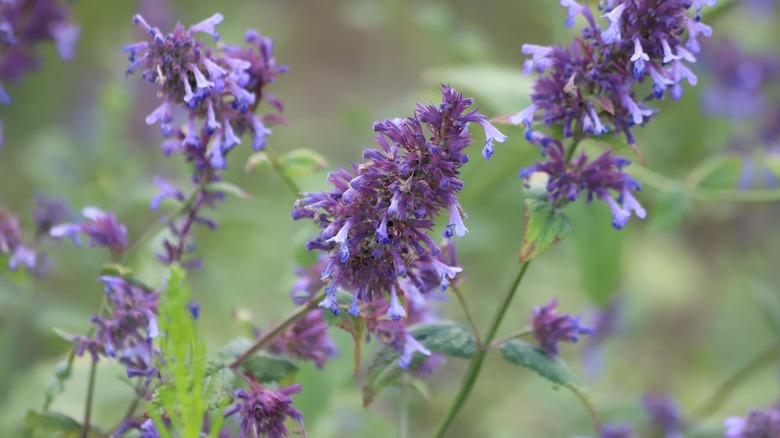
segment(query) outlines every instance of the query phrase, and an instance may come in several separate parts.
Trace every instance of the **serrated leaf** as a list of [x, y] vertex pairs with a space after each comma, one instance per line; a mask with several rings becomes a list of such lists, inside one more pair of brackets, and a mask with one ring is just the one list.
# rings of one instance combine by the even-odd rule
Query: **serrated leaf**
[[244, 166], [244, 170], [247, 172], [250, 172], [254, 170], [262, 171], [266, 171], [272, 169], [272, 164], [270, 159], [267, 153], [263, 151], [253, 153], [249, 156]]
[[81, 432], [82, 426], [78, 421], [64, 414], [49, 411], [45, 412], [38, 412], [30, 410], [27, 413], [24, 420], [26, 431], [26, 436], [33, 437], [78, 437]]
[[323, 156], [317, 152], [313, 150], [305, 148], [301, 148], [290, 151], [281, 157], [280, 163], [282, 172], [289, 177], [297, 177], [306, 176], [324, 168], [328, 164]]
[[222, 192], [245, 199], [253, 199], [252, 195], [236, 185], [228, 182], [222, 181], [216, 181], [208, 184], [207, 189], [215, 191]]
[[209, 411], [214, 411], [221, 410], [233, 400], [233, 395], [236, 388], [236, 377], [233, 371], [221, 364], [212, 363], [209, 367], [206, 374], [204, 385], [208, 390], [208, 394], [206, 398]]
[[588, 411], [592, 418], [595, 430], [598, 430], [598, 416], [594, 406], [587, 392], [574, 374], [564, 362], [558, 358], [548, 356], [542, 349], [518, 340], [509, 340], [500, 347], [501, 354], [504, 359], [513, 364], [518, 365], [533, 371], [556, 386], [562, 386], [572, 391], [580, 400]]
[[[240, 368], [249, 373], [257, 380], [264, 383], [277, 382], [291, 374], [297, 372], [298, 368], [292, 361], [262, 352], [258, 352], [241, 363]], [[231, 342], [221, 349], [218, 356], [225, 362], [231, 362], [245, 352], [252, 344], [251, 340], [244, 338], [239, 338]]]
[[562, 211], [551, 206], [547, 200], [532, 196], [526, 197], [525, 230], [520, 251], [520, 263], [528, 262], [551, 246], [569, 235], [572, 228], [569, 220]]
[[[415, 325], [408, 328], [409, 333], [421, 344], [429, 350], [435, 352], [458, 358], [471, 358], [477, 350], [476, 342], [468, 328], [458, 323], [443, 321], [435, 323]], [[383, 344], [369, 365], [363, 385], [363, 406], [368, 406], [382, 389], [388, 386], [397, 384], [400, 377], [404, 371], [400, 367], [401, 353], [391, 346]], [[408, 369], [413, 370], [425, 362], [427, 356], [416, 352]]]

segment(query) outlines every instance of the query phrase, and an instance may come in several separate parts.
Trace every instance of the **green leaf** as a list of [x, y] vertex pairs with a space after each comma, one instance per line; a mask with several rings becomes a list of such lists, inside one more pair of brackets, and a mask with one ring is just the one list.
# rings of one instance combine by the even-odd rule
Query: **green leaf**
[[223, 364], [211, 363], [207, 370], [204, 383], [204, 387], [208, 389], [206, 400], [209, 411], [214, 411], [221, 410], [233, 401], [233, 395], [236, 388], [236, 377], [235, 373]]
[[699, 186], [707, 188], [724, 189], [733, 188], [737, 186], [742, 170], [742, 161], [738, 156], [720, 155], [716, 155], [707, 159], [696, 166], [689, 172], [687, 180], [692, 186]]
[[[242, 362], [240, 368], [252, 374], [258, 381], [263, 383], [278, 382], [293, 373], [297, 372], [298, 368], [294, 363], [289, 360], [271, 355], [263, 352], [259, 352]], [[244, 338], [240, 338], [232, 341], [220, 350], [219, 358], [226, 363], [231, 362], [245, 352], [252, 344], [251, 340]]]
[[222, 181], [216, 181], [208, 184], [207, 188], [210, 190], [222, 192], [241, 198], [246, 199], [253, 199], [252, 195], [236, 185], [228, 182]]
[[280, 163], [282, 172], [289, 177], [297, 177], [306, 176], [324, 168], [328, 164], [323, 156], [317, 152], [313, 150], [305, 148], [301, 148], [290, 151], [281, 157]]
[[622, 250], [626, 234], [615, 231], [611, 224], [611, 215], [609, 209], [602, 205], [589, 205], [583, 202], [578, 202], [568, 207], [573, 221], [578, 225], [573, 231], [572, 236], [581, 283], [586, 294], [591, 301], [601, 307], [606, 306], [617, 291], [623, 275], [623, 265]]
[[409, 381], [409, 387], [413, 389], [428, 403], [430, 403], [432, 399], [431, 391], [425, 381], [421, 379], [414, 378]]
[[44, 412], [38, 412], [30, 410], [27, 413], [24, 420], [26, 436], [33, 437], [78, 437], [81, 432], [82, 426], [78, 421], [66, 415], [50, 411]]
[[[455, 322], [442, 321], [437, 323], [416, 325], [408, 328], [411, 335], [431, 352], [436, 352], [458, 358], [471, 358], [476, 351], [476, 342], [468, 328]], [[391, 346], [383, 344], [369, 365], [363, 385], [363, 406], [368, 406], [382, 389], [388, 386], [397, 384], [404, 371], [400, 367], [401, 353]], [[425, 362], [427, 356], [416, 352], [408, 369], [413, 370]]]
[[267, 153], [262, 151], [251, 154], [244, 165], [244, 169], [246, 172], [250, 172], [254, 170], [265, 171], [272, 169], [272, 164], [270, 159]]
[[450, 84], [460, 91], [466, 91], [476, 94], [480, 101], [494, 109], [496, 113], [516, 112], [528, 105], [530, 101], [530, 92], [534, 81], [532, 77], [518, 74], [518, 69], [514, 66], [503, 66], [488, 64], [477, 65], [471, 64], [431, 69], [424, 73], [424, 78], [428, 83], [437, 84], [445, 83]]
[[505, 360], [513, 364], [518, 365], [533, 371], [556, 386], [563, 386], [572, 391], [580, 400], [591, 415], [595, 429], [598, 430], [598, 415], [590, 398], [585, 389], [574, 374], [565, 363], [556, 357], [550, 357], [541, 349], [521, 341], [515, 340], [509, 340], [500, 347], [501, 353]]
[[669, 191], [660, 193], [657, 200], [653, 206], [653, 213], [649, 222], [653, 230], [665, 230], [681, 224], [689, 214], [692, 206], [688, 196], [680, 191]]
[[524, 263], [536, 257], [552, 245], [569, 235], [572, 229], [570, 221], [560, 210], [555, 208], [548, 202], [546, 191], [543, 195], [539, 194], [538, 188], [532, 188], [526, 191], [529, 195], [526, 199], [525, 225], [526, 225], [520, 252], [520, 262]]

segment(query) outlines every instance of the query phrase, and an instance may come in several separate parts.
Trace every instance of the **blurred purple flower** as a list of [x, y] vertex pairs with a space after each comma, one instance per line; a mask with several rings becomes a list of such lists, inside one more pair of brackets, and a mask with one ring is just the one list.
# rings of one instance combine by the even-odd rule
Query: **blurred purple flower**
[[[11, 103], [11, 98], [3, 88], [2, 81], [19, 81], [28, 70], [39, 68], [40, 60], [36, 52], [38, 44], [45, 41], [53, 41], [61, 58], [70, 61], [75, 51], [75, 44], [80, 32], [79, 28], [71, 23], [69, 11], [66, 6], [56, 0], [1, 0], [0, 5], [0, 105], [7, 105]], [[0, 148], [3, 144], [2, 128], [0, 129]]]
[[751, 410], [746, 417], [729, 417], [724, 422], [725, 431], [724, 438], [774, 438], [780, 436], [780, 407], [776, 406], [763, 410]]
[[711, 83], [702, 92], [702, 104], [705, 111], [711, 115], [723, 115], [737, 120], [753, 118], [766, 112], [765, 86], [777, 78], [780, 73], [780, 58], [769, 54], [747, 54], [732, 41], [725, 40], [709, 41], [704, 47], [702, 53], [703, 63], [711, 74]]
[[66, 201], [60, 198], [47, 197], [39, 193], [35, 194], [35, 206], [32, 213], [36, 223], [36, 236], [48, 235], [52, 227], [63, 222], [69, 218], [71, 214], [71, 210]]
[[[38, 267], [38, 254], [33, 250], [23, 244], [23, 235], [20, 226], [18, 217], [4, 207], [0, 206], [0, 254], [10, 254], [7, 264], [8, 269], [14, 271], [20, 266], [24, 266], [30, 272], [36, 275]], [[39, 273], [43, 274], [43, 270]]]
[[108, 313], [104, 316], [93, 315], [90, 319], [96, 330], [91, 337], [81, 336], [75, 337], [76, 353], [81, 356], [88, 351], [94, 361], [98, 361], [100, 356], [116, 358], [126, 367], [128, 377], [144, 376], [148, 378], [155, 377], [159, 373], [153, 365], [154, 348], [151, 341], [159, 335], [157, 323], [157, 313], [159, 292], [149, 290], [129, 282], [125, 278], [110, 276], [103, 276], [98, 279], [104, 283], [104, 290], [108, 298]]
[[589, 335], [593, 335], [593, 330], [580, 324], [580, 318], [567, 315], [559, 315], [554, 311], [558, 304], [557, 299], [552, 299], [548, 304], [542, 307], [534, 309], [532, 313], [532, 326], [533, 334], [539, 343], [542, 349], [550, 356], [557, 356], [559, 352], [558, 346], [558, 342], [567, 342], [576, 343], [582, 334]]
[[292, 406], [293, 402], [289, 395], [301, 392], [301, 385], [294, 385], [275, 391], [267, 389], [253, 380], [250, 384], [248, 392], [241, 389], [235, 391], [236, 403], [225, 412], [224, 416], [229, 417], [237, 414], [237, 419], [240, 423], [241, 437], [245, 438], [261, 436], [272, 438], [288, 437], [288, 432], [285, 426], [285, 420], [289, 418], [295, 420], [303, 427], [302, 414]]
[[413, 117], [376, 122], [373, 129], [380, 134], [375, 139], [380, 149], [366, 149], [363, 154], [366, 161], [352, 166], [352, 172], [343, 169], [329, 174], [328, 181], [335, 187], [331, 192], [307, 193], [297, 201], [291, 214], [293, 219], [312, 218], [322, 229], [320, 235], [307, 243], [307, 250], [315, 249], [329, 255], [329, 261], [322, 274], [328, 296], [320, 305], [337, 314], [336, 292], [340, 287], [354, 294], [354, 301], [348, 312], [356, 317], [359, 313], [358, 301], [369, 302], [380, 295], [388, 298], [387, 316], [394, 321], [402, 319], [406, 313], [398, 298], [406, 293], [401, 280], [407, 279], [418, 288], [422, 286], [421, 272], [433, 272], [441, 288], [445, 288], [461, 269], [443, 263], [435, 258], [441, 251], [426, 232], [433, 227], [433, 219], [442, 211], [448, 211], [450, 218], [444, 236], [464, 235], [467, 231], [463, 223], [463, 213], [456, 197], [463, 185], [459, 178], [459, 168], [469, 160], [462, 150], [473, 142], [467, 128], [470, 123], [480, 124], [486, 131], [487, 142], [485, 148], [492, 149], [492, 141], [502, 141], [485, 118], [475, 110], [465, 112], [474, 103], [447, 86], [443, 86], [441, 105], [418, 106]]
[[679, 405], [676, 400], [668, 396], [660, 394], [645, 394], [642, 399], [643, 406], [648, 415], [651, 428], [665, 438], [683, 438], [683, 421]]
[[334, 357], [338, 351], [333, 340], [329, 337], [329, 326], [322, 316], [322, 310], [316, 309], [309, 312], [302, 318], [297, 321], [283, 333], [275, 339], [274, 343], [269, 348], [272, 353], [282, 354], [292, 358], [313, 361], [318, 369], [322, 368], [330, 357]]
[[636, 436], [629, 425], [604, 425], [601, 429], [599, 434], [599, 438], [635, 438]]
[[616, 334], [621, 329], [622, 309], [622, 298], [619, 296], [614, 296], [610, 301], [606, 308], [596, 310], [595, 313], [589, 320], [595, 321], [593, 325], [593, 333], [584, 344], [581, 350], [582, 354], [583, 369], [589, 375], [590, 379], [595, 380], [600, 375], [603, 368], [603, 354], [602, 350], [605, 342]]
[[127, 230], [125, 226], [119, 223], [113, 213], [107, 213], [95, 207], [85, 207], [82, 211], [82, 215], [89, 221], [85, 222], [62, 224], [52, 227], [49, 232], [51, 236], [57, 238], [68, 237], [77, 245], [81, 245], [80, 234], [86, 235], [89, 239], [89, 246], [103, 246], [108, 248], [114, 256], [120, 255], [128, 248], [127, 234]]

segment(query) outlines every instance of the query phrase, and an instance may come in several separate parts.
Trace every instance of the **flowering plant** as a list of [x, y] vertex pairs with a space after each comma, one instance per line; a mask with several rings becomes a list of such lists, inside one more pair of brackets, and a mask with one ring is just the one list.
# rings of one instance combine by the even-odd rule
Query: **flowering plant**
[[[654, 171], [676, 136], [663, 132], [665, 116], [695, 103], [701, 77], [712, 81], [700, 95], [707, 114], [738, 117], [771, 105], [771, 78], [779, 72], [773, 55], [747, 55], [709, 38], [720, 34], [718, 23], [737, 9], [727, 0], [604, 0], [597, 4], [563, 0], [550, 11], [567, 30], [557, 45], [523, 44], [517, 68], [459, 66], [429, 71], [431, 98], [396, 98], [393, 112], [376, 111], [378, 122], [361, 121], [355, 135], [375, 136], [361, 155], [331, 151], [338, 166], [326, 161], [332, 126], [320, 126], [305, 148], [290, 148], [306, 130], [300, 108], [323, 105], [295, 72], [307, 65], [283, 43], [250, 28], [240, 44], [234, 25], [242, 21], [231, 7], [189, 26], [173, 21], [165, 2], [139, 2], [139, 14], [121, 17], [136, 29], [128, 44], [115, 45], [111, 65], [124, 53], [124, 76], [106, 88], [108, 114], [93, 113], [105, 148], [122, 148], [123, 135], [160, 148], [128, 150], [127, 159], [92, 169], [88, 162], [104, 149], [81, 156], [90, 188], [85, 194], [35, 195], [31, 232], [9, 202], [0, 207], [0, 252], [9, 287], [40, 298], [39, 289], [67, 290], [79, 274], [94, 280], [82, 289], [96, 295], [94, 313], [73, 323], [32, 324], [55, 328], [58, 363], [38, 410], [25, 405], [24, 424], [11, 427], [26, 436], [135, 437], [434, 436], [473, 436], [483, 431], [478, 416], [516, 405], [490, 400], [520, 382], [565, 388], [585, 409], [572, 411], [569, 425], [538, 421], [554, 412], [545, 386], [525, 402], [535, 413], [501, 421], [514, 437], [526, 423], [533, 436], [762, 438], [780, 435], [776, 400], [715, 420], [713, 415], [743, 381], [780, 356], [776, 341], [719, 387], [700, 411], [689, 410], [685, 393], [673, 389], [671, 373], [634, 391], [645, 392], [631, 413], [610, 408], [632, 384], [616, 375], [604, 358], [609, 343], [642, 337], [627, 330], [626, 319], [654, 303], [634, 275], [646, 260], [620, 252], [625, 234], [640, 239], [638, 232], [685, 219], [691, 202], [765, 203], [780, 200], [775, 178], [761, 186], [737, 146], [694, 168], [685, 183]], [[81, 31], [92, 39], [100, 28], [63, 1], [0, 0], [0, 80], [16, 80], [38, 63], [38, 45], [51, 39], [61, 58], [79, 60], [76, 44]], [[638, 343], [624, 355], [633, 361], [622, 375], [653, 375], [652, 342]], [[688, 325], [705, 324], [692, 316], [658, 325], [664, 343], [685, 345]], [[772, 126], [745, 138], [765, 140], [759, 160], [766, 175], [777, 178]], [[18, 153], [23, 125], [14, 113], [8, 116], [5, 153]], [[757, 293], [769, 321], [780, 328], [780, 300], [771, 290]], [[583, 290], [592, 307], [570, 313], [582, 302], [566, 289]], [[580, 286], [566, 277], [572, 264], [571, 247], [582, 279]], [[344, 406], [360, 397], [366, 410], [360, 417]], [[724, 92], [744, 106], [724, 109]], [[397, 398], [400, 422], [385, 415]], [[236, 231], [238, 218], [252, 222], [251, 230]], [[0, 103], [11, 104], [9, 93], [0, 87]], [[526, 292], [520, 309], [513, 304], [520, 289]], [[262, 32], [285, 34], [267, 22]], [[24, 98], [11, 107], [29, 108]], [[485, 331], [481, 319], [493, 312]], [[123, 123], [139, 126], [126, 133]], [[571, 354], [582, 351], [581, 365]]]

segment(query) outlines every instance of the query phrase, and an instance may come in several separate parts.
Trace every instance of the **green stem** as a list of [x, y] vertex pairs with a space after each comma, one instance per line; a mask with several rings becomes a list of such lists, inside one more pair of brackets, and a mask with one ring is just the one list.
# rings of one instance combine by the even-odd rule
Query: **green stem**
[[780, 340], [776, 342], [735, 373], [718, 387], [709, 400], [698, 412], [696, 416], [700, 420], [704, 419], [715, 413], [736, 388], [745, 380], [764, 367], [776, 361], [780, 356]]
[[409, 389], [409, 385], [408, 374], [403, 374], [400, 391], [399, 410], [399, 427], [400, 429], [399, 438], [408, 438], [409, 434], [409, 399], [408, 395]]
[[526, 336], [532, 333], [532, 327], [528, 327], [521, 330], [512, 333], [492, 343], [489, 347], [489, 349], [494, 349], [498, 347], [507, 341]]
[[157, 223], [146, 230], [141, 237], [134, 242], [125, 253], [126, 256], [130, 257], [159, 232], [168, 226], [181, 215], [186, 212], [195, 201], [198, 195], [208, 183], [209, 178], [204, 178], [203, 182], [197, 185], [177, 210], [163, 221]]
[[[440, 423], [433, 435], [434, 438], [442, 438], [448, 429], [454, 419], [468, 398], [480, 371], [488, 350], [484, 348], [479, 348], [475, 354], [467, 370], [458, 393], [449, 408], [444, 418]], [[499, 327], [518, 288], [528, 268], [530, 261], [526, 261], [521, 267], [518, 273], [514, 279], [504, 298], [498, 307], [484, 339], [484, 345], [490, 345], [494, 339]]]
[[579, 138], [575, 137], [572, 142], [567, 151], [566, 158], [565, 162], [568, 163], [571, 161], [575, 151], [576, 151], [577, 147], [581, 140]]
[[477, 342], [477, 345], [481, 347], [483, 345], [480, 338], [479, 331], [477, 327], [463, 295], [458, 286], [452, 285], [451, 288], [456, 296], [460, 304], [464, 311], [466, 317], [474, 335]]
[[97, 361], [92, 361], [91, 364], [87, 392], [87, 397], [84, 418], [80, 438], [87, 438], [90, 430], [91, 416], [95, 383], [96, 377], [97, 365]]
[[638, 166], [631, 166], [629, 172], [641, 182], [662, 191], [669, 192], [678, 192], [693, 200], [704, 202], [761, 203], [780, 201], [780, 189], [737, 190], [733, 189], [713, 189], [700, 187], [691, 185], [685, 182], [676, 180], [654, 172], [644, 167]]
[[255, 343], [251, 346], [241, 355], [228, 365], [229, 369], [236, 370], [240, 364], [253, 355], [259, 350], [268, 346], [282, 333], [290, 326], [297, 321], [302, 318], [310, 311], [316, 308], [320, 300], [324, 298], [324, 292], [321, 292], [310, 298], [308, 302], [302, 305], [273, 328], [255, 341]]

